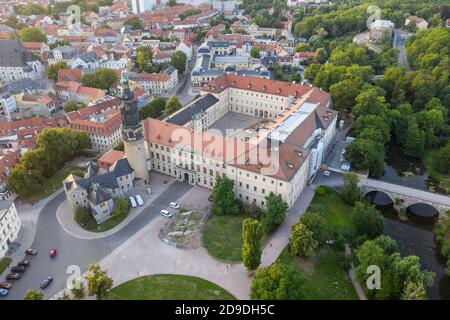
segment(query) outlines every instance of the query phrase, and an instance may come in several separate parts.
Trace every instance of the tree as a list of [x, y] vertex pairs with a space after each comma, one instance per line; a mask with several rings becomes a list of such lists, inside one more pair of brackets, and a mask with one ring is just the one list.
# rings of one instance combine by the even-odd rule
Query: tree
[[436, 156], [435, 161], [436, 165], [435, 166], [437, 170], [441, 172], [446, 174], [450, 173], [450, 143], [447, 144], [447, 145], [439, 150]]
[[157, 118], [162, 114], [165, 109], [166, 105], [166, 100], [162, 97], [157, 97], [148, 103], [143, 107], [139, 109], [139, 115], [141, 120], [145, 119], [149, 117], [153, 118]]
[[317, 241], [319, 245], [323, 244], [330, 239], [331, 233], [329, 226], [326, 219], [318, 213], [314, 212], [307, 212], [300, 216], [299, 222], [305, 226], [309, 230], [313, 233], [313, 238]]
[[82, 82], [84, 86], [102, 89], [105, 90], [111, 87], [111, 85], [119, 80], [119, 76], [114, 70], [107, 68], [98, 68], [95, 72], [83, 75]]
[[88, 267], [88, 273], [84, 276], [87, 281], [88, 289], [88, 293], [90, 297], [95, 295], [98, 300], [105, 299], [108, 295], [109, 292], [113, 285], [113, 279], [108, 276], [106, 270], [100, 268], [100, 264], [90, 264]]
[[361, 139], [357, 138], [354, 142], [347, 146], [346, 149], [345, 157], [351, 164], [355, 169], [368, 169], [371, 176], [378, 177], [382, 175], [384, 170], [384, 146], [379, 142], [368, 139]]
[[267, 267], [258, 269], [252, 282], [250, 295], [252, 300], [295, 300], [300, 298], [302, 294], [302, 288], [305, 283], [305, 279], [295, 267], [278, 262], [276, 262]]
[[71, 286], [70, 290], [74, 297], [74, 298], [79, 300], [84, 298], [85, 294], [84, 293], [84, 285], [82, 281], [80, 280], [75, 280], [75, 278], [72, 282], [72, 286]]
[[285, 220], [287, 212], [288, 206], [282, 199], [280, 195], [276, 195], [272, 192], [265, 198], [266, 202], [266, 207], [267, 211], [262, 220], [263, 231], [264, 230], [266, 234], [271, 232]]
[[171, 64], [177, 69], [179, 74], [183, 74], [185, 71], [186, 67], [187, 57], [185, 53], [181, 51], [178, 50], [174, 52], [171, 57]]
[[78, 104], [74, 101], [67, 101], [64, 105], [64, 111], [67, 113], [78, 110]]
[[355, 238], [362, 237], [369, 239], [373, 239], [377, 237], [382, 234], [384, 227], [383, 218], [377, 209], [372, 205], [362, 202], [356, 202], [352, 211], [352, 223], [354, 231]]
[[83, 150], [91, 147], [91, 142], [87, 133], [66, 128], [45, 128], [38, 136], [36, 141], [37, 149], [27, 151], [20, 159], [19, 163], [13, 168], [7, 179], [9, 187], [17, 194], [25, 196], [31, 194], [41, 188], [44, 181], [54, 175], [67, 161], [71, 160], [83, 152]]
[[313, 232], [309, 230], [306, 226], [299, 222], [291, 225], [291, 235], [289, 239], [289, 250], [292, 255], [296, 256], [298, 255], [306, 257], [310, 256], [312, 252], [316, 249], [318, 245], [318, 241], [315, 240], [313, 236]]
[[260, 58], [260, 48], [256, 46], [252, 46], [251, 51], [250, 49], [250, 53], [251, 57], [256, 58]]
[[243, 221], [242, 226], [242, 236], [243, 240], [242, 251], [243, 262], [246, 267], [249, 271], [257, 269], [261, 262], [261, 256], [262, 252], [261, 247], [261, 242], [262, 232], [260, 222], [254, 219], [248, 218]]
[[343, 186], [341, 191], [341, 195], [346, 202], [352, 205], [361, 198], [361, 195], [359, 190], [358, 185], [359, 180], [357, 175], [354, 173], [349, 173], [345, 174], [343, 178]]
[[402, 293], [401, 298], [403, 300], [425, 300], [427, 299], [427, 295], [425, 289], [424, 284], [420, 282], [418, 283], [412, 282], [408, 282]]
[[27, 289], [25, 296], [24, 295], [24, 300], [43, 300], [44, 295], [42, 291], [37, 291], [33, 289], [29, 289], [28, 291]]
[[323, 48], [318, 48], [315, 53], [314, 62], [316, 63], [323, 64], [327, 61], [328, 55], [327, 51]]
[[169, 115], [180, 109], [182, 107], [180, 102], [176, 96], [171, 96], [168, 100], [165, 107], [165, 111], [166, 115]]
[[131, 18], [125, 22], [125, 25], [129, 25], [133, 31], [134, 30], [143, 29], [143, 28], [138, 17], [133, 17]]
[[408, 125], [406, 134], [406, 138], [405, 142], [402, 147], [405, 154], [409, 156], [419, 158], [423, 156], [425, 148], [424, 143], [425, 145], [425, 135], [423, 131], [419, 127], [417, 121], [415, 117], [409, 117], [408, 121]]
[[27, 26], [29, 27], [25, 27], [20, 31], [19, 36], [20, 40], [24, 42], [42, 42], [46, 43], [47, 42], [47, 38], [46, 36], [39, 27], [31, 26]]
[[56, 81], [58, 80], [58, 73], [60, 69], [69, 69], [69, 67], [65, 61], [60, 61], [49, 65], [47, 68], [47, 76], [48, 78], [53, 80]]
[[214, 214], [218, 215], [239, 214], [239, 208], [234, 199], [234, 182], [226, 176], [222, 177], [218, 176], [220, 177], [216, 177], [216, 181], [212, 191], [212, 209]]
[[137, 71], [139, 72], [143, 72], [148, 70], [148, 69], [152, 64], [153, 56], [153, 52], [151, 48], [146, 46], [139, 46], [137, 50], [136, 63]]
[[49, 44], [49, 48], [52, 50], [59, 46], [70, 46], [71, 44], [69, 40], [63, 39], [59, 39], [53, 42], [54, 43]]

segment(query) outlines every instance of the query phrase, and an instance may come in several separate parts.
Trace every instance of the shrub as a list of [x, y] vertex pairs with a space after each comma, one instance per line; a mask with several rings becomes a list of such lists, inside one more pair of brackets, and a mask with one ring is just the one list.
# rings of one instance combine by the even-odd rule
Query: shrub
[[75, 217], [75, 221], [81, 226], [86, 227], [93, 224], [93, 223], [96, 224], [96, 223], [89, 209], [85, 208], [80, 206], [76, 209], [74, 219]]
[[115, 198], [114, 201], [114, 208], [112, 212], [111, 216], [117, 216], [124, 215], [128, 214], [130, 207], [130, 203], [128, 199], [126, 198]]
[[320, 196], [322, 196], [331, 192], [332, 190], [333, 189], [329, 186], [325, 185], [322, 185], [318, 187], [317, 188], [315, 192], [315, 194], [316, 194]]

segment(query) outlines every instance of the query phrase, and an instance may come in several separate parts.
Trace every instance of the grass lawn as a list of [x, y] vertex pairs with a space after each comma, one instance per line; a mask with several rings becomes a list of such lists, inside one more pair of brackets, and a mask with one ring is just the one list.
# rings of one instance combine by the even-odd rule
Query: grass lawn
[[328, 193], [323, 195], [319, 195], [316, 193], [307, 211], [316, 211], [320, 212], [322, 216], [326, 219], [332, 229], [339, 231], [343, 233], [351, 232], [352, 207], [345, 202], [340, 196], [338, 192], [332, 191]]
[[203, 230], [203, 243], [210, 254], [217, 258], [229, 261], [242, 261], [242, 221], [249, 217], [243, 214], [237, 215], [226, 215], [222, 216], [211, 214], [206, 223]]
[[357, 300], [358, 298], [352, 284], [341, 265], [344, 258], [343, 253], [336, 251], [333, 247], [327, 246], [321, 249], [308, 258], [294, 257], [288, 252], [286, 247], [278, 258], [279, 261], [296, 267], [305, 277], [308, 282], [306, 292], [303, 292], [303, 299], [308, 300]]
[[[117, 226], [118, 225], [128, 216], [129, 212], [129, 207], [128, 205], [128, 210], [123, 210], [117, 213], [113, 210], [113, 216], [107, 220], [99, 224], [97, 224], [95, 220], [91, 215], [90, 218], [85, 225], [79, 225], [83, 228], [88, 231], [95, 232], [104, 232], [109, 230]], [[128, 202], [128, 198], [124, 198], [119, 201], [123, 201]], [[117, 202], [115, 201], [115, 211], [117, 206]]]
[[22, 200], [27, 201], [31, 201], [43, 199], [49, 196], [57, 190], [62, 187], [62, 182], [69, 174], [73, 174], [78, 176], [82, 176], [84, 172], [84, 169], [79, 167], [75, 167], [66, 167], [61, 169], [52, 177], [44, 181], [42, 188], [38, 191], [32, 194], [25, 196], [21, 197]]
[[11, 263], [12, 261], [12, 259], [8, 257], [4, 257], [0, 259], [0, 275], [6, 270]]
[[182, 275], [168, 274], [155, 275], [139, 277], [124, 283], [112, 289], [108, 298], [111, 300], [198, 300], [235, 300], [234, 296], [224, 289], [209, 281], [196, 277]]
[[450, 194], [450, 175], [447, 175], [439, 172], [434, 164], [434, 160], [437, 154], [438, 150], [436, 149], [434, 150], [428, 150], [424, 158], [424, 164], [426, 168], [431, 176], [433, 178], [439, 182], [440, 183], [440, 187], [445, 190], [447, 194]]

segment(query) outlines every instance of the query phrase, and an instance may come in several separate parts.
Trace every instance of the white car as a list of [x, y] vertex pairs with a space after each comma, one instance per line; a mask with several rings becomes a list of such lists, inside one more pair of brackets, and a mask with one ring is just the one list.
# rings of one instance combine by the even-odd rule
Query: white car
[[328, 177], [329, 175], [330, 177], [330, 171], [326, 170], [324, 171], [324, 175]]
[[180, 205], [175, 202], [171, 202], [169, 205], [171, 208], [178, 209], [180, 208]]
[[137, 206], [135, 199], [133, 197], [129, 197], [129, 202], [130, 200], [131, 206], [132, 208], [136, 208]]
[[165, 217], [169, 218], [173, 216], [173, 214], [167, 210], [165, 209], [164, 209], [160, 211], [160, 214]]
[[141, 196], [139, 195], [137, 195], [133, 198], [135, 198], [137, 203], [139, 206], [143, 206], [144, 202]]

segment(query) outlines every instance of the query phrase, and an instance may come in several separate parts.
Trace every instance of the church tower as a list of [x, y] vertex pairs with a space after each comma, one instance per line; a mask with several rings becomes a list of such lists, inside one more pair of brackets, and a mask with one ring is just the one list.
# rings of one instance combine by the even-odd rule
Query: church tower
[[147, 157], [148, 159], [144, 138], [144, 134], [138, 112], [137, 104], [134, 100], [134, 93], [130, 90], [128, 80], [123, 73], [115, 95], [122, 100], [121, 114], [122, 122], [122, 134], [124, 142], [125, 153], [129, 163], [134, 170], [137, 185], [141, 185], [148, 184], [150, 180], [149, 175], [149, 171], [147, 167]]

